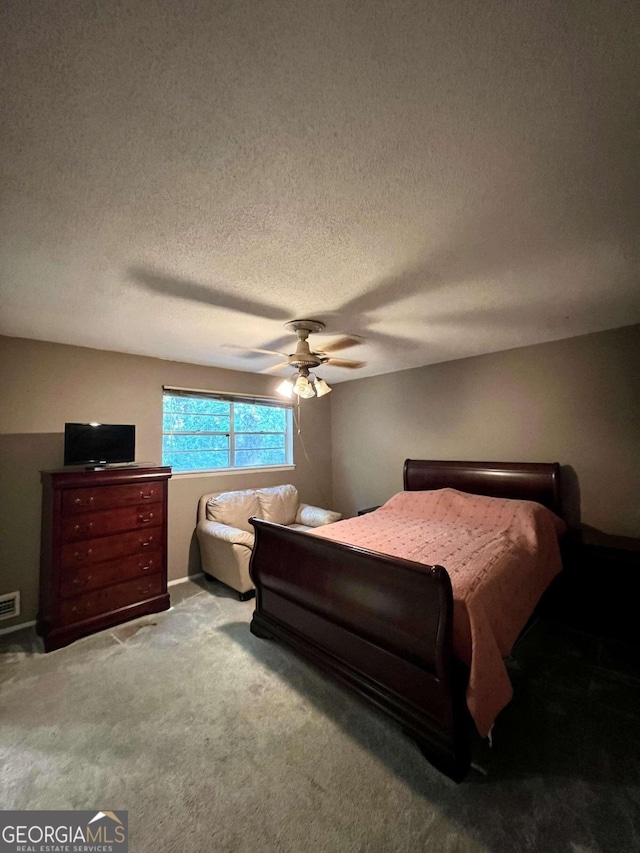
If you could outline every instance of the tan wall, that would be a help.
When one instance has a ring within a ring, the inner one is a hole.
[[[276,381],[271,377],[110,352],[0,336],[0,372],[2,384],[0,422],[0,594],[20,589],[22,612],[16,619],[0,622],[0,629],[35,618],[37,610],[41,486],[38,471],[62,466],[64,423],[95,421],[111,423],[132,423],[136,425],[136,460],[161,462],[162,384],[243,393],[272,395]],[[169,485],[169,580],[199,571],[199,557],[194,538],[197,499],[206,492],[293,482],[306,502],[324,505],[331,489],[330,403],[325,398],[301,402],[308,411],[313,406],[313,417],[302,415],[303,435],[313,470],[307,461],[296,436],[294,440],[295,471],[287,471],[204,476],[174,476]]]
[[[559,461],[564,467],[573,504],[579,490],[582,522],[608,534],[640,536],[640,325],[355,381],[336,386],[332,394],[333,478],[335,508],[347,514],[382,502],[402,488],[402,468],[405,457],[489,461]]]

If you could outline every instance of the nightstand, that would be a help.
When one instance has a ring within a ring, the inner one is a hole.
[[[564,553],[564,569],[550,589],[548,614],[555,620],[572,628],[603,638],[608,638],[638,644],[637,619],[637,602],[640,596],[640,538],[607,536],[600,542],[576,542]]]
[[[378,509],[381,505],[374,505],[376,506],[372,506],[359,510],[358,509],[357,515],[360,516],[374,511]]]

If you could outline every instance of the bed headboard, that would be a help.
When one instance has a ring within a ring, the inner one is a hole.
[[[404,465],[404,489],[409,491],[445,488],[454,488],[462,491],[494,497],[530,500],[543,504],[562,518],[562,508],[560,488],[560,463],[525,463],[418,460],[406,459]]]

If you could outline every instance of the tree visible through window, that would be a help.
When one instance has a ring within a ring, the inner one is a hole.
[[[163,437],[162,464],[170,466],[177,472],[270,466],[292,464],[292,407],[227,396],[165,391],[163,398]]]

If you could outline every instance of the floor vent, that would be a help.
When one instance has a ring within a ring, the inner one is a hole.
[[[19,615],[20,611],[20,593],[17,591],[8,594],[0,595],[0,620],[11,618]]]

